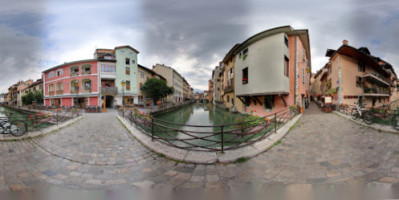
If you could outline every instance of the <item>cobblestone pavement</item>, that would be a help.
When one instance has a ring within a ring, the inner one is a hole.
[[[147,188],[168,191],[224,190],[235,191],[249,187],[258,187],[265,188],[286,187],[299,184],[303,187],[319,187],[330,184],[339,185],[350,185],[354,183],[365,184],[382,184],[392,188],[399,182],[399,135],[386,133],[380,133],[360,126],[332,113],[321,113],[315,105],[311,104],[310,109],[306,110],[305,114],[298,122],[295,128],[277,145],[270,150],[243,163],[208,165],[200,165],[179,163],[157,155],[145,148],[127,132],[115,117],[116,111],[98,114],[84,114],[83,119],[59,131],[37,139],[14,142],[0,142],[0,191],[29,189],[37,186],[53,188],[76,189],[82,190],[123,188],[130,189]]]

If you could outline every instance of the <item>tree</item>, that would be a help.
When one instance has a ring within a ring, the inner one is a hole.
[[[26,105],[31,105],[33,101],[37,101],[35,102],[40,104],[43,103],[43,95],[41,91],[36,91],[33,93],[34,92],[29,92],[29,93],[21,97],[22,99],[23,104]]]
[[[146,96],[146,97],[150,98],[155,102],[156,102],[161,99],[168,96],[168,95],[173,94],[174,90],[174,88],[172,87],[168,87],[165,81],[159,79],[151,78],[150,78],[143,84],[142,89],[142,90]]]

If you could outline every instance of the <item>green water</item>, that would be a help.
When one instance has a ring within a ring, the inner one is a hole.
[[[247,116],[237,113],[232,113],[210,104],[194,103],[196,104],[190,104],[181,108],[156,117],[158,119],[163,120],[177,124],[171,124],[155,120],[158,123],[178,130],[173,130],[158,126],[154,126],[155,134],[158,136],[169,139],[175,138],[180,139],[191,139],[185,141],[191,144],[189,144],[179,141],[170,141],[174,144],[183,147],[191,146],[192,144],[197,145],[209,145],[209,147],[217,147],[221,146],[219,142],[222,140],[221,135],[222,134],[212,135],[213,133],[222,131],[220,127],[193,127],[187,125],[215,126],[220,125],[233,124],[238,122],[238,120],[246,120]],[[246,140],[249,137],[259,137],[254,135],[250,136],[238,137],[233,133],[239,129],[236,125],[223,127],[223,140],[225,146],[234,145],[230,141],[238,142]],[[182,132],[184,131],[189,134],[199,137],[208,136],[206,139],[213,141],[208,141],[201,139],[197,139]],[[151,131],[149,127],[147,131]],[[214,143],[218,141],[218,145]],[[204,132],[206,133],[199,133]]]
[[[6,117],[6,113],[13,113],[11,117],[10,121],[17,120],[22,120],[27,123],[28,126],[28,130],[36,130],[40,129],[45,128],[52,125],[49,123],[32,123],[32,120],[29,120],[29,117],[35,113],[25,113],[18,111],[18,110],[0,106],[0,117]]]

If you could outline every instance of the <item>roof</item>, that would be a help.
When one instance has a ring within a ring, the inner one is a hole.
[[[184,77],[178,72],[173,68],[165,65],[163,64],[157,64],[152,67],[158,66],[168,68],[172,70],[173,70],[173,72],[177,74],[179,77],[180,75],[180,78],[184,79]]]
[[[143,69],[151,73],[151,74],[159,76],[160,78],[166,80],[163,76],[148,68],[142,65],[138,64],[138,67]]]
[[[377,57],[370,55],[370,51],[366,47],[362,47],[358,49],[355,48],[351,46],[344,44],[337,50],[334,50],[328,49],[326,53],[326,57],[327,55],[331,59],[338,53],[352,58],[359,61],[365,62],[366,65],[371,67],[385,76],[389,76],[391,74],[386,70],[389,69],[395,74],[396,77],[396,74],[392,66],[392,65],[378,57]]]
[[[98,60],[96,59],[88,59],[86,60],[80,60],[66,63],[66,62],[63,64],[50,68],[42,72],[43,73],[53,70],[57,68],[73,64],[88,62],[95,62]]]
[[[115,47],[115,49],[124,48],[128,48],[137,53],[138,55],[139,51],[128,45],[123,45],[125,46],[119,46]]]
[[[232,57],[236,54],[235,53],[234,54],[235,50],[241,45],[238,43],[234,45],[225,56],[222,62],[225,63],[227,63],[230,59],[231,61]]]

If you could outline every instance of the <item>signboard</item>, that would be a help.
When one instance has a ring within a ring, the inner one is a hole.
[[[330,97],[325,97],[325,103],[332,103],[332,98]]]

